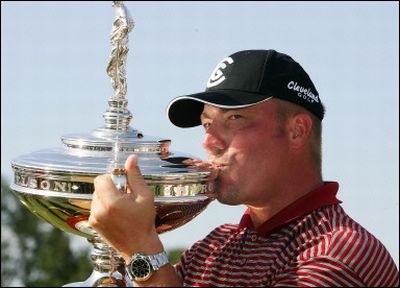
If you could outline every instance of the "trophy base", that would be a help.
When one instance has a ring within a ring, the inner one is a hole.
[[[125,268],[125,263],[121,256],[110,245],[106,243],[98,236],[87,240],[94,246],[91,255],[91,259],[94,265],[94,269],[91,275],[84,282],[75,282],[64,285],[63,287],[133,287],[133,283],[128,277]]]
[[[90,276],[89,277],[89,278],[84,281],[80,282],[75,282],[64,285],[61,287],[133,287],[133,284],[128,277],[123,277],[126,279],[123,279],[119,276],[109,275],[109,273],[103,273],[99,271],[94,270]]]

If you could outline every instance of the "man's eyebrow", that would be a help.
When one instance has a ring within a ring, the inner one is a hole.
[[[208,114],[206,112],[202,112],[200,115],[200,119],[205,118],[210,118]]]
[[[219,108],[222,113],[223,114],[230,113],[228,112],[236,111],[240,112],[244,110],[245,109],[247,108],[241,108],[231,109]],[[211,116],[204,111],[200,114],[200,119],[205,118],[211,118]]]
[[[239,109],[230,109],[218,108],[221,110],[222,114],[225,114],[231,111],[237,110],[241,110]],[[208,113],[204,111],[200,114],[200,118],[210,118],[212,117],[208,114],[206,114]]]
[[[206,112],[202,112],[200,115],[200,120],[204,119],[208,119],[213,118]],[[227,111],[222,111],[224,113]]]

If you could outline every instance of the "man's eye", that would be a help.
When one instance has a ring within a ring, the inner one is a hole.
[[[211,124],[210,122],[205,122],[201,124],[203,125],[202,126],[206,129],[208,129]]]
[[[237,120],[241,118],[242,118],[242,116],[237,114],[234,114],[228,117],[230,118],[228,119],[233,120]]]

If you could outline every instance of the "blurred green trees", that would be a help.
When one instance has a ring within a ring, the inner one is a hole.
[[[1,176],[1,286],[27,286],[31,287],[56,286],[61,286],[68,283],[82,281],[88,277],[92,270],[91,262],[89,258],[89,248],[76,252],[71,249],[69,236],[64,232],[39,219],[20,203],[9,188],[9,184]]]

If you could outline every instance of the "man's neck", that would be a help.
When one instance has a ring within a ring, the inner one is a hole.
[[[297,182],[297,185],[293,186],[288,183],[287,187],[282,188],[280,192],[276,194],[278,196],[273,199],[269,199],[263,206],[258,206],[247,205],[250,210],[250,215],[255,228],[257,228],[264,223],[270,219],[276,214],[287,206],[308,193],[319,187],[324,184],[320,176],[309,183],[300,183],[301,181]]]

